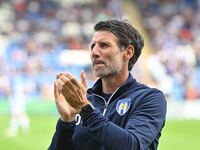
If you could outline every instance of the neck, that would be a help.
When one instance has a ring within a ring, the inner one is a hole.
[[[102,78],[102,88],[103,92],[107,94],[111,94],[112,93],[126,81],[127,81],[129,74],[129,72],[125,72],[127,73],[120,74],[108,77]]]

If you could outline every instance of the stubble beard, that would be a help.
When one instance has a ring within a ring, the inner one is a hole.
[[[104,64],[104,66],[99,67],[95,68],[95,66],[93,66],[93,70],[96,76],[102,78],[110,77],[112,76],[120,73],[122,69],[122,64],[117,61],[114,62],[113,60],[113,62]]]

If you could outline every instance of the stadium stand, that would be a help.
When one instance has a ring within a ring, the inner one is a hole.
[[[136,0],[135,3],[142,16],[143,25],[149,36],[150,41],[152,49],[151,53],[147,62],[149,71],[151,75],[153,80],[157,83],[157,86],[161,89],[168,95],[170,99],[177,101],[192,100],[192,101],[200,99],[200,43],[200,0]]]
[[[73,52],[78,50],[87,51],[88,47],[88,43],[92,33],[92,27],[95,22],[102,19],[128,17],[125,13],[129,13],[131,22],[136,23],[145,36],[147,46],[144,55],[146,65],[137,64],[136,68],[134,72],[141,81],[150,82],[149,76],[151,79],[151,83],[163,90],[169,98],[176,101],[195,100],[200,98],[200,27],[200,0],[138,0],[122,1],[127,5],[122,5],[120,0],[103,0],[99,1],[95,0],[35,0],[8,0],[6,1],[0,0],[0,64],[0,100],[9,94],[11,82],[10,81],[11,76],[17,72],[21,74],[25,85],[26,93],[32,97],[42,97],[46,99],[52,99],[52,86],[56,73],[62,71],[69,71],[79,78],[79,70],[86,69],[92,80],[90,67],[85,62],[83,66],[79,63],[74,65],[70,64],[66,64],[66,60],[61,55],[64,51]],[[140,15],[134,18],[136,13]],[[141,68],[145,68],[140,72]]]
[[[23,78],[22,82],[25,84],[26,93],[32,98],[41,96],[45,99],[52,98],[52,86],[56,73],[66,71],[73,73],[75,76],[79,77],[80,70],[85,69],[86,71],[90,70],[85,63],[81,64],[75,63],[79,60],[74,60],[75,64],[65,64],[67,62],[63,56],[63,51],[70,51],[70,53],[81,49],[87,51],[89,40],[93,31],[93,24],[102,19],[121,17],[123,13],[121,7],[120,1],[106,0],[99,1],[95,0],[73,0],[75,1],[67,0],[15,0],[17,1],[9,0],[7,1],[0,1],[0,50],[1,48],[0,55],[0,97],[5,98],[10,93],[12,85],[10,80],[12,75],[16,73],[21,75]],[[82,60],[84,58],[76,58]]]

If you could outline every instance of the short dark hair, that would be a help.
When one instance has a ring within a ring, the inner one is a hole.
[[[144,41],[141,35],[138,31],[137,29],[136,29],[127,22],[127,20],[107,20],[105,21],[101,21],[99,22],[94,26],[94,30],[97,31],[105,30],[110,32],[115,35],[118,39],[119,43],[118,43],[120,48],[126,48],[130,45],[133,45],[135,52],[133,56],[130,60],[129,62],[128,69],[130,71],[135,63],[139,57],[141,53],[142,49],[144,45]]]

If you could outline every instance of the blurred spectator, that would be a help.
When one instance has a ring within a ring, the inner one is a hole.
[[[52,99],[51,91],[53,79],[56,73],[64,70],[73,72],[77,76],[81,66],[64,66],[60,64],[59,55],[64,50],[88,49],[88,40],[92,34],[92,28],[95,22],[99,20],[111,18],[121,18],[123,14],[120,0],[104,0],[100,1],[94,0],[76,0],[72,1],[68,0],[9,0],[5,1],[0,1],[0,49],[0,61],[2,65],[0,67],[0,98],[6,98],[9,87],[4,84],[4,78],[11,73],[12,68],[25,69],[30,91],[29,93],[31,97],[42,97],[44,99]],[[152,46],[154,50],[148,61],[148,66],[152,77],[155,82],[172,100],[180,100],[189,99],[194,100],[200,98],[200,48],[199,44],[200,40],[200,0],[135,0],[136,3],[142,15],[144,26],[150,37]],[[87,66],[82,66],[82,69],[87,68]],[[152,70],[153,65],[157,70]]]
[[[152,55],[148,61],[149,66],[149,70],[154,80],[161,89],[168,95],[170,99],[175,100],[183,100],[187,99],[191,100],[195,100],[200,98],[200,82],[199,67],[200,69],[199,60],[199,51],[200,29],[200,0],[136,0],[136,3],[142,15],[144,26],[150,37],[153,49]]]
[[[27,103],[26,96],[26,86],[25,88],[26,82],[23,77],[24,74],[20,72],[18,71],[20,70],[15,70],[17,71],[13,71],[11,76],[9,78],[8,82],[12,88],[11,87],[9,92],[8,90],[8,96],[10,112],[10,120],[9,127],[6,129],[5,134],[8,137],[13,137],[17,135],[19,131],[20,128],[23,134],[28,134],[30,129],[28,116],[26,112],[26,101]]]
[[[62,66],[60,63],[59,56],[63,50],[67,50],[88,49],[88,40],[92,34],[93,24],[98,20],[104,18],[111,18],[122,17],[123,13],[121,8],[120,1],[118,0],[113,3],[113,0],[104,0],[100,1],[94,0],[85,0],[87,1],[77,0],[73,1],[67,0],[9,0],[5,1],[0,1],[0,49],[1,47],[0,56],[0,62],[5,65],[0,66],[1,73],[0,76],[0,95],[2,99],[7,95],[6,91],[12,87],[5,86],[3,79],[6,76],[10,77],[13,68],[25,71],[23,76],[19,77],[25,80],[26,78],[26,86],[28,94],[32,98],[42,97],[44,99],[51,99],[53,95],[50,95],[52,88],[51,86],[56,73],[66,71],[73,71],[75,75],[79,74],[80,66]],[[81,66],[82,70],[86,66]]]

